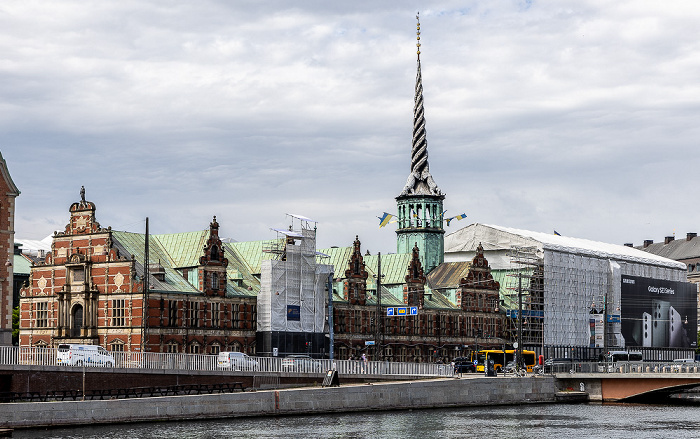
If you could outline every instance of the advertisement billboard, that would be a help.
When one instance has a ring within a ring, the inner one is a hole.
[[[621,307],[622,331],[627,347],[697,347],[697,289],[696,284],[622,275],[621,280]]]

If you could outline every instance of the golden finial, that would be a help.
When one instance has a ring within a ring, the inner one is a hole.
[[[416,16],[417,22],[417,54],[419,58],[420,52],[420,45],[421,47],[420,40],[420,30],[419,11]]]

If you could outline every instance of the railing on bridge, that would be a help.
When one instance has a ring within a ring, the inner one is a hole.
[[[624,374],[635,373],[651,374],[660,373],[669,373],[700,374],[700,362],[658,362],[643,361],[639,362],[624,362],[610,363],[588,362],[572,362],[569,364],[556,364],[549,366],[545,365],[543,369],[543,373],[599,373],[603,374],[618,373]]]
[[[453,377],[452,367],[444,364],[387,362],[375,361],[302,359],[291,362],[279,357],[250,357],[251,361],[238,367],[234,366],[234,370],[267,372],[314,373],[322,374],[328,370],[335,369],[342,375],[399,375],[429,377]],[[115,368],[172,370],[215,371],[225,370],[219,367],[216,355],[172,353],[110,352]],[[0,365],[20,365],[59,366],[57,359],[57,349],[29,347],[3,346],[0,350]],[[89,367],[106,367],[106,363],[96,364],[85,361],[84,366]]]

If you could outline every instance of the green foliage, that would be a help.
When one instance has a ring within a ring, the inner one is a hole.
[[[20,314],[19,305],[13,309],[12,316],[12,341],[13,345],[18,345],[19,339],[19,326]]]

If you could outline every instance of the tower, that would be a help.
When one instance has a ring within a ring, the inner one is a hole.
[[[411,171],[402,192],[396,197],[398,214],[397,243],[397,252],[403,254],[411,253],[414,246],[418,247],[422,268],[428,273],[444,261],[443,201],[445,197],[434,181],[429,171],[423,100],[423,96],[420,54],[420,24],[418,20],[417,29],[417,72],[414,101],[414,117],[411,159]]]

